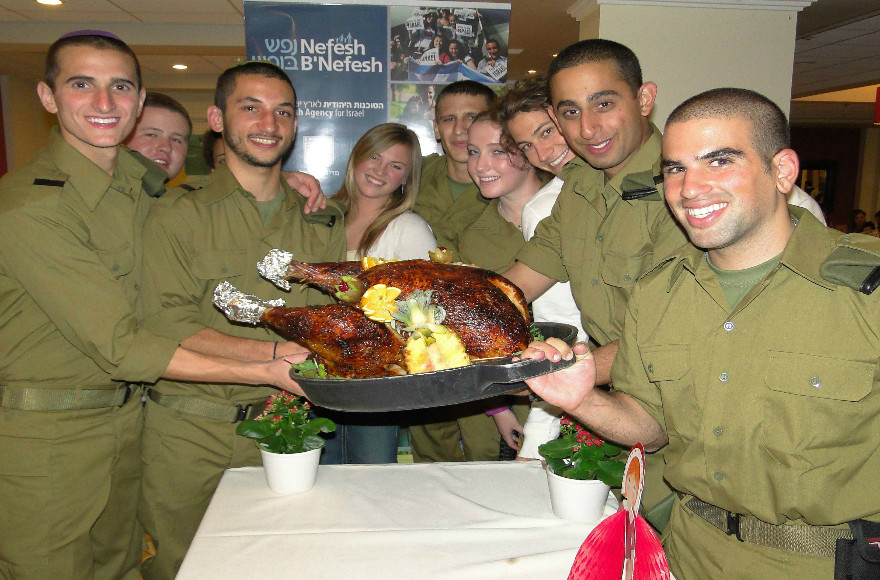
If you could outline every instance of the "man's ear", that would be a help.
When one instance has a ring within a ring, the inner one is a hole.
[[[208,107],[206,114],[207,120],[209,125],[212,130],[218,133],[223,133],[224,126],[223,123],[223,113],[216,105],[212,105]]]
[[[653,109],[657,93],[657,85],[654,83],[649,81],[644,83],[639,89],[637,95],[640,111],[642,116],[647,117]]]
[[[139,104],[136,116],[139,118],[143,110],[143,106],[145,101],[146,91],[143,86],[139,91]]]
[[[45,110],[51,114],[57,114],[58,110],[54,97],[54,92],[44,81],[40,81],[37,86],[37,90],[40,101]]]
[[[777,188],[782,194],[787,194],[798,181],[799,173],[799,160],[796,152],[791,149],[784,149],[775,155],[771,163],[771,169],[773,176],[776,180]]]
[[[441,140],[440,132],[439,130],[439,126],[435,118],[433,122],[433,127],[435,140],[438,142],[442,141]]]
[[[556,126],[558,130],[560,129],[560,125],[557,118],[554,107],[552,105],[548,107],[547,106],[546,110],[551,119]]]

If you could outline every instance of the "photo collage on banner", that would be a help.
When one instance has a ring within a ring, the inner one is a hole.
[[[500,89],[506,80],[510,5],[461,2],[455,4],[399,2],[376,5],[344,2],[328,5],[294,1],[261,2],[246,0],[244,4],[247,59],[268,60],[288,72],[297,92],[298,131],[293,153],[283,168],[305,171],[318,178],[328,196],[340,188],[347,158],[356,141],[371,127],[390,120],[408,125],[418,136],[424,155],[441,151],[433,130],[435,96],[446,84],[468,78]]]

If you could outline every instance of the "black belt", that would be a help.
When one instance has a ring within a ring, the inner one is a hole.
[[[704,502],[694,497],[685,501],[686,496],[679,494],[684,506],[693,513],[728,535],[733,535],[741,541],[798,553],[833,558],[837,539],[853,539],[850,529],[801,524],[791,525],[778,525],[765,522],[752,516],[737,514]]]
[[[266,404],[265,399],[252,403],[244,404],[220,403],[192,396],[166,395],[151,389],[147,391],[149,399],[162,406],[179,410],[189,414],[225,422],[236,423],[246,419],[253,419],[264,411]]]
[[[130,384],[121,384],[114,388],[101,389],[55,388],[10,387],[0,385],[0,407],[19,410],[32,411],[49,411],[78,410],[120,407],[127,403],[138,386]]]

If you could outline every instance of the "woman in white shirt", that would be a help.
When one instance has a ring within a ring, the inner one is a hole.
[[[385,123],[372,128],[359,139],[350,154],[342,187],[333,198],[345,207],[345,225],[349,260],[359,260],[367,256],[385,259],[428,259],[428,252],[436,248],[436,241],[428,224],[411,210],[418,192],[421,166],[421,152],[417,135],[405,126],[397,123]],[[336,434],[328,440],[321,462],[325,464],[338,463],[396,463],[398,443],[398,425],[382,425],[389,415],[364,413],[340,414],[321,412],[337,422]]]

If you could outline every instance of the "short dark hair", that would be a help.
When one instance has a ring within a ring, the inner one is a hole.
[[[215,169],[214,154],[214,150],[217,142],[222,139],[222,133],[207,129],[203,134],[201,139],[202,145],[202,150],[203,158],[207,166],[211,169]]]
[[[586,39],[573,44],[564,49],[554,58],[549,67],[548,80],[552,80],[553,76],[561,70],[574,67],[593,62],[608,61],[613,61],[617,67],[621,78],[631,89],[634,96],[638,94],[638,90],[643,84],[641,68],[638,59],[633,51],[624,45],[616,42],[604,39]]]
[[[217,81],[214,99],[215,106],[225,113],[228,98],[235,90],[238,78],[245,75],[251,75],[277,79],[286,83],[291,89],[293,93],[293,102],[294,112],[296,108],[296,91],[287,73],[279,67],[267,61],[256,60],[242,63],[229,68],[222,73]]]
[[[790,126],[782,109],[768,98],[752,90],[739,88],[717,88],[695,95],[677,106],[667,118],[666,129],[674,124],[697,119],[716,118],[744,118],[750,122],[752,143],[762,160],[766,171],[772,172],[772,159],[779,152],[790,147]]]
[[[485,45],[488,46],[488,44],[493,43],[494,43],[500,47],[500,43],[496,39],[492,38],[490,38],[486,40]]]
[[[117,38],[100,34],[77,34],[70,36],[65,36],[55,41],[50,47],[46,56],[43,80],[54,92],[56,79],[60,71],[59,54],[66,47],[88,47],[98,50],[114,50],[128,56],[132,59],[135,69],[135,79],[138,91],[142,86],[142,77],[139,62],[135,53],[126,43]]]
[[[452,83],[443,88],[435,100],[435,107],[439,108],[440,103],[445,97],[458,95],[483,96],[487,102],[487,108],[493,105],[496,99],[496,94],[487,86],[475,81],[469,80],[460,80]]]
[[[149,107],[164,109],[179,114],[185,118],[188,128],[188,132],[187,137],[192,134],[193,125],[190,117],[186,109],[181,103],[169,96],[162,93],[148,91],[143,105],[144,110]]]

